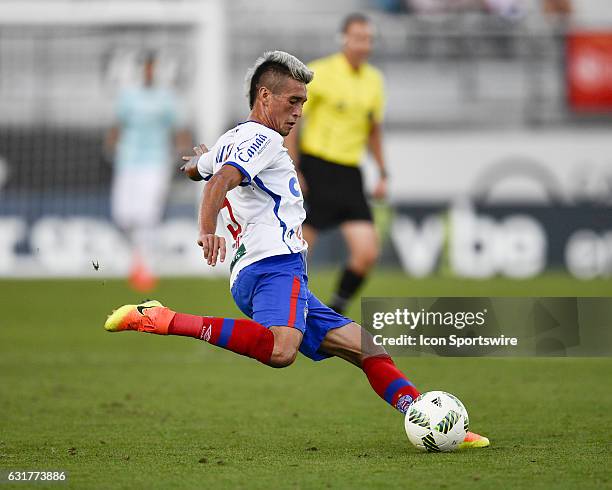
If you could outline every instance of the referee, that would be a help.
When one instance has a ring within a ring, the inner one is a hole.
[[[354,296],[378,258],[379,246],[371,213],[364,191],[360,166],[364,151],[368,147],[379,168],[379,179],[372,196],[379,200],[386,196],[387,178],[382,148],[382,123],[384,102],[382,73],[366,62],[372,50],[373,26],[364,14],[354,13],[345,18],[341,27],[342,51],[314,61],[308,67],[316,73],[308,88],[308,100],[303,109],[304,120],[298,140],[298,132],[294,129],[286,139],[286,144],[301,175],[301,182],[305,195],[307,215],[304,225],[304,236],[310,247],[314,246],[319,231],[339,226],[350,255],[330,305],[336,311],[342,313],[350,299]]]

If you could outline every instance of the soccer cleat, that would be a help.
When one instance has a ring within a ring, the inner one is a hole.
[[[163,335],[168,335],[168,327],[175,314],[175,312],[163,306],[159,301],[153,300],[149,300],[136,305],[124,305],[120,307],[107,317],[104,327],[106,331],[115,332],[127,330],[132,330]]]
[[[468,431],[464,440],[460,445],[459,443],[458,449],[479,448],[487,447],[491,444],[488,438],[472,432]]]

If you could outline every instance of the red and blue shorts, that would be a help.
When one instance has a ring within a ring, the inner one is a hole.
[[[305,259],[303,253],[296,253],[269,257],[251,264],[240,271],[231,290],[235,303],[245,315],[268,328],[272,326],[288,326],[300,330],[304,335],[300,348],[302,354],[316,361],[330,357],[330,355],[320,350],[320,345],[328,332],[352,322],[349,318],[339,314],[324,304],[309,290]]]

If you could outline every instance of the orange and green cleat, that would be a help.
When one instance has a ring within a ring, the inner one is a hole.
[[[109,315],[104,325],[105,330],[112,332],[131,330],[164,335],[168,335],[168,327],[175,314],[175,312],[163,306],[159,301],[153,300],[148,300],[136,305],[123,305]]]
[[[458,449],[478,448],[482,448],[487,447],[491,444],[488,438],[472,432],[468,431],[464,440],[459,446]]]

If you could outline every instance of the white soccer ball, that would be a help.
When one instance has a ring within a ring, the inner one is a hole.
[[[422,451],[435,452],[447,452],[454,451],[464,439],[469,426],[469,420],[467,411],[461,401],[453,395],[442,391],[431,391],[422,394],[411,404],[405,415],[405,428],[408,438],[413,445]]]

